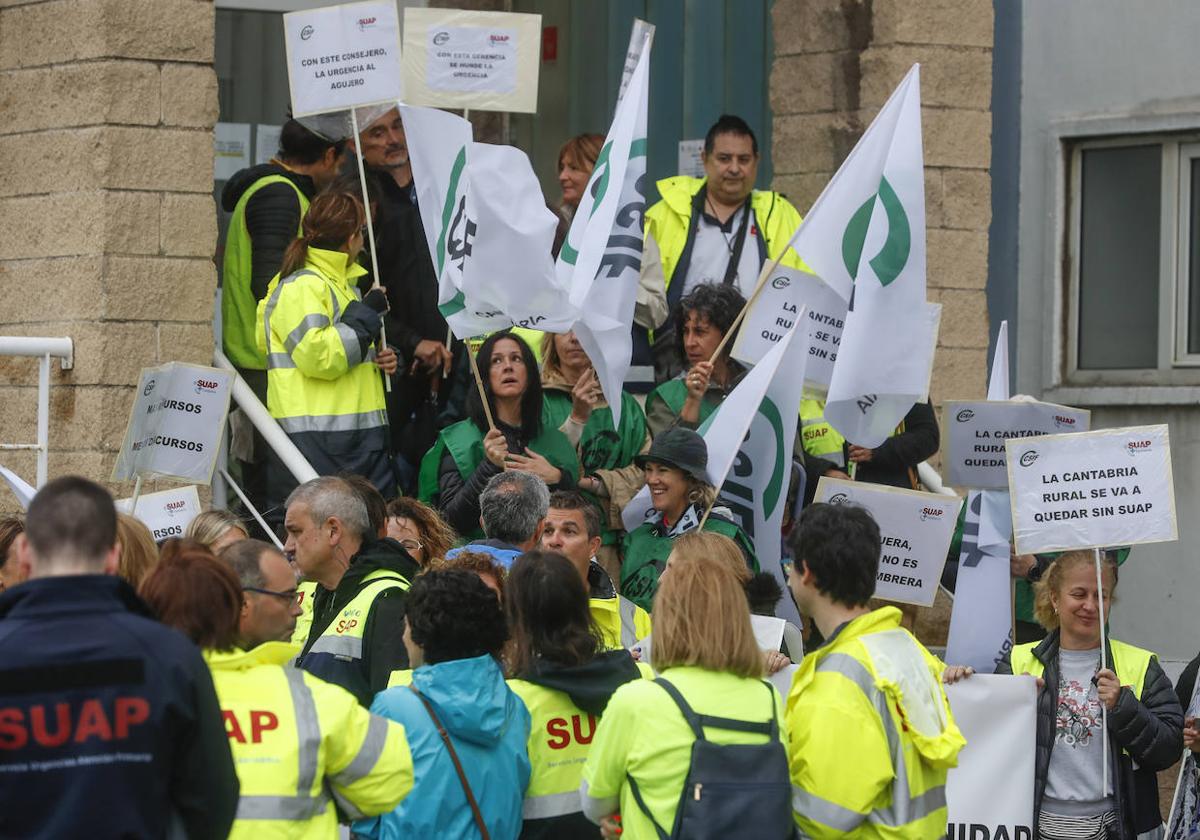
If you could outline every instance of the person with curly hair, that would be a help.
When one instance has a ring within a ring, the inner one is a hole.
[[[371,839],[404,837],[466,837],[517,838],[522,826],[522,801],[531,776],[526,746],[531,724],[529,711],[505,683],[499,660],[510,634],[498,599],[476,574],[458,569],[432,569],[417,577],[408,593],[404,640],[414,669],[410,686],[394,686],[377,694],[370,711],[404,725],[413,756],[415,781],[412,793],[393,812],[354,824],[355,833]]]
[[[745,374],[745,368],[728,355],[737,336],[732,335],[714,362],[713,355],[746,303],[739,290],[730,285],[702,284],[693,289],[678,302],[671,316],[678,327],[674,332],[676,354],[682,371],[656,388],[646,399],[646,422],[652,437],[676,425],[695,430],[716,410]]]
[[[398,497],[387,503],[386,512],[386,536],[400,543],[419,565],[423,568],[435,561],[442,559],[455,543],[456,533],[434,509],[411,497]]]

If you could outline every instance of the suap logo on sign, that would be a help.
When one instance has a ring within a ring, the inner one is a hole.
[[[361,31],[365,31],[370,28],[374,28],[377,22],[377,18],[371,17],[369,18],[364,18],[358,19],[357,24],[360,30]]]
[[[301,30],[300,35],[301,39],[306,41],[310,39],[314,33],[314,28],[310,25],[305,25]]]
[[[1020,465],[1024,467],[1031,466],[1036,461],[1039,456],[1037,451],[1031,450],[1022,454],[1020,461]]]
[[[510,41],[510,35],[492,34],[489,37],[489,43],[494,44],[503,44]]]
[[[195,393],[200,394],[207,392],[214,392],[220,385],[216,382],[199,378],[194,384],[194,389]]]
[[[845,493],[836,493],[828,499],[828,503],[834,505],[844,505],[852,503],[850,497]]]
[[[1132,456],[1141,453],[1150,451],[1152,447],[1152,440],[1141,440],[1139,441],[1129,441],[1126,446],[1128,453]]]
[[[449,33],[445,31],[440,31],[433,35],[432,41],[434,45],[440,46],[446,44],[450,39]]]
[[[940,520],[944,514],[944,510],[930,507],[923,507],[920,513],[920,518],[923,522],[931,519]]]
[[[165,505],[164,509],[167,515],[173,517],[177,513],[182,512],[186,506],[186,502],[182,500],[170,502]]]
[[[974,418],[975,414],[972,409],[961,409],[956,416],[956,420],[961,423],[970,421]]]
[[[1054,415],[1054,421],[1056,428],[1063,428],[1074,429],[1076,426],[1076,419],[1059,415]]]

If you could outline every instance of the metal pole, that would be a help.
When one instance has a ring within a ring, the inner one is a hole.
[[[361,147],[360,131],[355,108],[350,108],[357,166],[359,175],[368,236],[369,250],[374,288],[382,288],[377,257],[372,215]],[[380,351],[387,346],[386,329],[381,317],[381,328],[379,342]],[[392,389],[390,376],[381,370],[385,388],[389,394]]]
[[[47,353],[40,357],[39,364],[38,410],[37,421],[37,442],[38,452],[37,457],[36,486],[40,489],[46,482],[48,478],[48,442],[50,371],[51,355]]]
[[[284,547],[274,532],[267,524],[255,507],[246,496],[238,485],[224,468],[219,468],[219,472],[224,480],[235,492],[249,511],[282,553]]]

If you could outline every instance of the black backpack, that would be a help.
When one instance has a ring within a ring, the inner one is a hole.
[[[655,680],[670,696],[695,734],[689,769],[677,808],[672,832],[668,835],[650,813],[632,776],[627,773],[627,779],[636,802],[655,828],[660,840],[679,838],[694,840],[736,837],[751,829],[755,838],[786,840],[795,836],[792,808],[789,769],[786,751],[779,738],[774,687],[763,681],[773,700],[770,721],[760,723],[696,714],[674,685],[660,677]],[[705,739],[703,731],[705,727],[768,735],[768,743],[721,745]]]

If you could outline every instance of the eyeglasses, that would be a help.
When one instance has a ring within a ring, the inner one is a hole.
[[[412,539],[404,539],[399,541],[400,545],[407,551],[411,553],[423,549],[423,543]]]
[[[249,587],[244,587],[244,592],[253,592],[273,596],[287,601],[290,606],[299,603],[301,599],[302,593],[295,589],[288,590],[280,592],[261,588]]]

